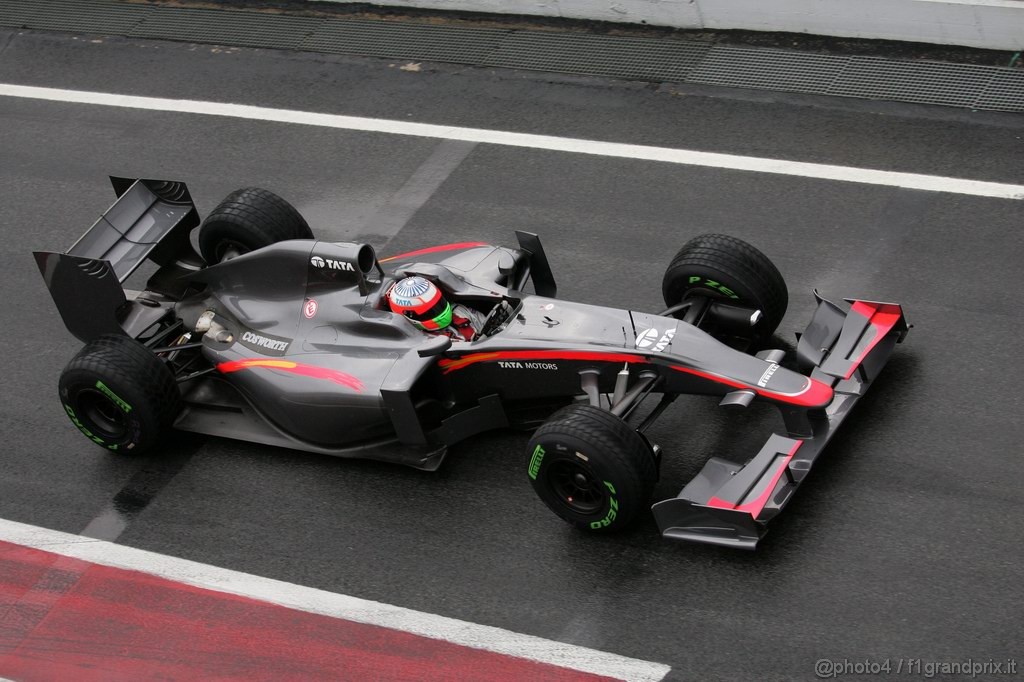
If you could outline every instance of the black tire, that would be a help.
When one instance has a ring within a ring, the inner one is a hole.
[[[239,255],[282,241],[293,239],[312,239],[313,235],[306,221],[291,204],[269,191],[258,188],[246,188],[233,191],[213,210],[202,224],[199,234],[199,246],[201,254],[208,264],[212,265],[220,262],[232,248]]]
[[[598,532],[611,532],[625,527],[643,510],[648,508],[657,476],[657,468],[653,454],[641,436],[621,419],[604,410],[587,405],[573,404],[560,410],[535,432],[528,445],[528,475],[535,491],[542,501],[561,518],[580,529]]]
[[[695,293],[735,301],[740,304],[761,310],[763,314],[751,336],[756,339],[764,339],[770,336],[782,321],[788,305],[788,291],[783,277],[771,261],[755,247],[737,238],[726,235],[705,234],[688,241],[675,256],[666,270],[663,280],[663,294],[666,305],[670,307],[678,304]]]
[[[168,430],[180,409],[181,399],[173,374],[167,366],[141,343],[123,335],[106,335],[89,342],[69,363],[62,372],[59,383],[60,399],[70,419],[90,440],[110,450],[134,454],[143,452],[155,445]]]

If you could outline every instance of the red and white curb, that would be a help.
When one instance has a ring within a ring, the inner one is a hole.
[[[483,679],[578,680],[583,679],[660,680],[671,670],[668,666],[372,601],[234,571],[107,542],[0,519],[0,680],[69,679],[316,679]]]

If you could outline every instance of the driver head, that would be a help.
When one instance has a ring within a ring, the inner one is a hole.
[[[429,331],[439,331],[449,326],[452,321],[452,308],[436,285],[420,276],[406,277],[395,283],[388,292],[387,297],[392,311],[402,315],[419,328]]]

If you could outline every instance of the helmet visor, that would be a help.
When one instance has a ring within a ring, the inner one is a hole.
[[[430,330],[438,330],[443,329],[450,325],[452,321],[452,310],[449,302],[442,297],[429,309],[422,313],[413,313],[409,311],[406,312],[407,317],[418,323],[424,328]]]

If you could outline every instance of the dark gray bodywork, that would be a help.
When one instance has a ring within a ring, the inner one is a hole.
[[[199,220],[183,183],[113,179],[118,201],[67,253],[36,252],[39,267],[69,330],[84,342],[103,333],[123,333],[158,346],[172,329],[192,356],[179,378],[185,407],[174,425],[180,429],[334,455],[380,459],[431,471],[439,466],[449,445],[482,431],[511,426],[534,427],[560,405],[613,393],[621,370],[628,370],[627,396],[635,403],[650,395],[700,394],[719,397],[724,407],[741,408],[758,399],[778,406],[785,426],[749,462],[713,457],[677,497],[656,503],[652,510],[665,537],[752,549],[765,530],[765,523],[782,508],[859,397],[866,391],[908,328],[899,305],[852,300],[848,312],[818,296],[818,309],[796,348],[800,372],[781,367],[782,350],[753,354],[731,347],[685,319],[557,300],[553,274],[536,236],[518,232],[518,249],[474,243],[441,246],[379,261],[369,245],[303,240],[281,242],[208,267],[195,254],[186,238]],[[384,295],[393,280],[415,273],[437,282],[452,300],[489,315],[485,336],[469,343],[426,334],[389,310]],[[140,296],[128,301],[120,285],[146,257],[161,265]],[[529,279],[537,293],[524,292]]]

